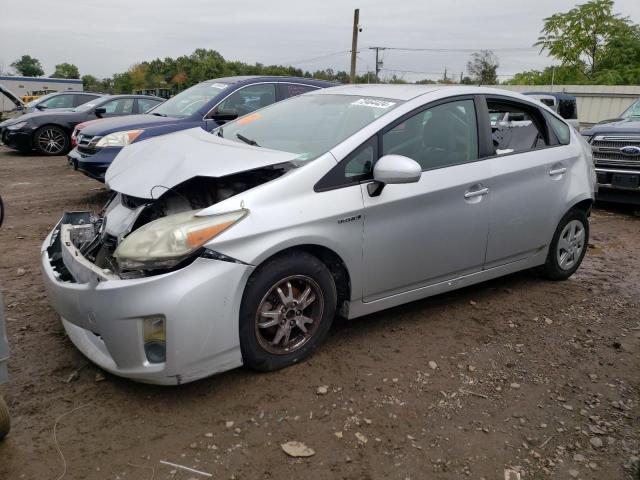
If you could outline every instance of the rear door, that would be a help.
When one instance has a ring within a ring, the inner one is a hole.
[[[420,181],[412,184],[386,185],[379,196],[369,196],[366,183],[361,185],[365,208],[363,259],[364,302],[371,301],[479,271],[484,263],[490,214],[487,183],[491,176],[490,161],[482,159],[486,146],[480,144],[477,126],[476,106],[473,97],[457,97],[428,105],[390,125],[381,135],[381,155],[394,154],[406,156],[420,163],[423,169]],[[367,165],[366,159],[358,159],[353,171]]]
[[[483,119],[485,134],[491,135],[494,151],[491,160],[492,179],[487,183],[490,191],[491,216],[485,268],[490,268],[527,258],[539,252],[549,244],[565,204],[563,195],[569,181],[571,150],[560,142],[548,123],[542,110],[530,104],[505,97],[486,97],[488,113]],[[490,119],[496,117],[505,119],[492,124]]]

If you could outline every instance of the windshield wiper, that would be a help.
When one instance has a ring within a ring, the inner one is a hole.
[[[242,141],[250,145],[260,147],[260,146],[255,140],[251,139],[250,139],[239,133],[236,133],[236,137]]]
[[[151,112],[151,116],[152,115],[163,117],[167,117],[167,115],[165,114],[160,113],[156,112]]]

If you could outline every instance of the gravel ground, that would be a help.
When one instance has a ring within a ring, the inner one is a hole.
[[[167,461],[212,474],[213,478],[242,479],[286,478],[343,479],[517,479],[566,478],[599,479],[639,479],[640,442],[640,217],[621,207],[596,208],[592,216],[592,237],[582,269],[567,282],[548,282],[526,272],[335,325],[324,347],[308,362],[268,375],[240,369],[184,386],[172,388],[141,385],[103,373],[84,358],[67,339],[55,313],[48,306],[39,271],[39,245],[64,210],[99,209],[108,195],[101,185],[73,172],[62,158],[37,158],[14,153],[0,146],[0,190],[7,207],[6,223],[0,231],[0,282],[4,288],[8,333],[12,349],[9,383],[0,387],[13,414],[13,431],[0,446],[0,479],[58,478],[65,472],[64,479],[194,479],[207,477],[159,462]],[[281,445],[288,441],[302,442],[316,453],[306,459],[287,456]],[[56,437],[66,465],[56,447],[53,430],[57,421]]]

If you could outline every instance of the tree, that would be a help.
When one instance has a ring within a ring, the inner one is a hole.
[[[79,71],[77,66],[73,64],[68,63],[64,62],[55,66],[55,72],[49,77],[54,78],[79,79],[80,77]]]
[[[470,76],[476,83],[493,85],[498,83],[497,74],[497,69],[499,66],[499,61],[495,54],[490,50],[481,50],[472,54],[470,59],[467,64],[467,70]]]
[[[147,82],[148,64],[144,63],[136,64],[131,66],[128,72],[131,84],[132,89],[137,90],[141,90],[145,88],[151,82]]]
[[[44,75],[44,71],[39,60],[29,55],[24,55],[18,60],[14,61],[11,65],[19,74],[24,76],[35,77]]]
[[[594,79],[607,55],[612,55],[611,49],[615,47],[615,42],[625,43],[640,35],[637,27],[628,18],[613,13],[613,0],[592,0],[563,13],[557,13],[544,19],[544,25],[539,38],[535,45],[541,47],[541,51],[547,50],[550,55],[561,61],[561,64],[580,68],[589,79]]]

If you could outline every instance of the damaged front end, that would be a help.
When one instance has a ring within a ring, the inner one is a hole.
[[[148,198],[139,198],[116,192],[99,215],[95,216],[88,212],[69,212],[65,214],[52,235],[48,253],[51,265],[63,281],[91,283],[112,279],[127,279],[156,275],[182,268],[201,256],[229,261],[238,261],[207,250],[202,245],[231,225],[245,217],[248,211],[242,209],[216,216],[198,217],[197,213],[203,209],[279,177],[294,167],[290,162],[228,175],[220,178],[195,177],[173,187],[157,186],[152,189]]]

